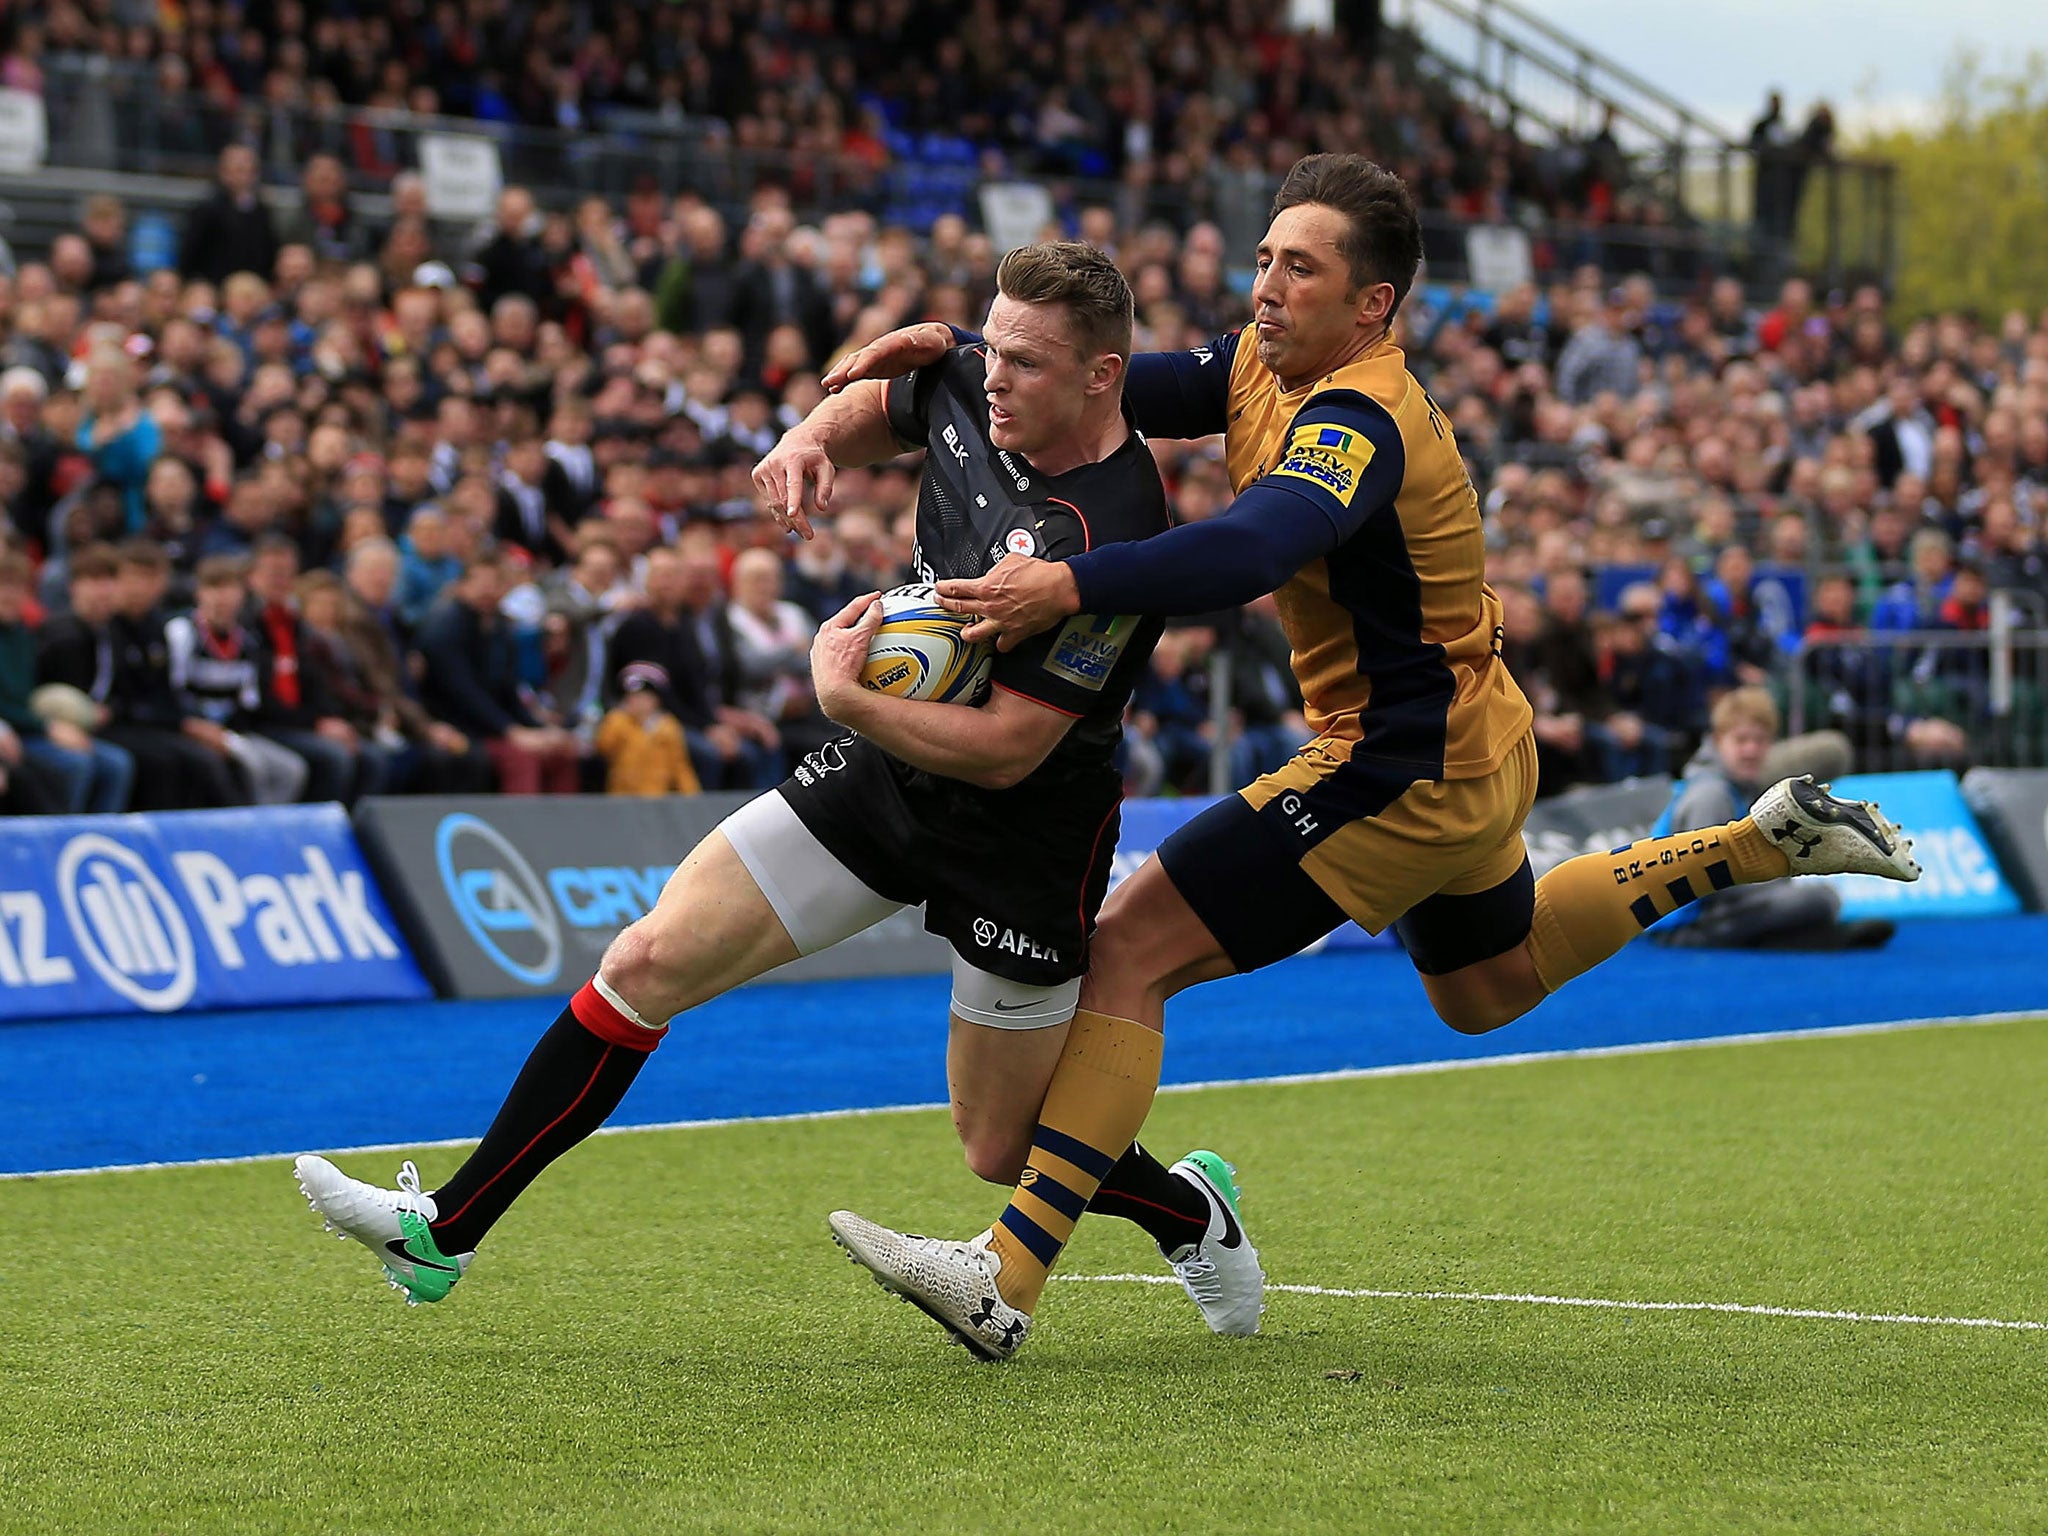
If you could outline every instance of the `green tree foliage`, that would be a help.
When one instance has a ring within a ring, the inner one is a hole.
[[[2048,58],[2031,54],[2009,72],[1988,71],[1976,56],[1965,53],[1949,67],[1938,118],[1928,126],[1865,135],[1848,152],[1894,162],[1897,168],[1897,303],[1909,317],[1945,310],[1972,311],[1988,320],[2013,307],[2034,311],[2048,303]],[[1810,188],[1802,218],[1802,237],[1816,221],[1815,191]]]

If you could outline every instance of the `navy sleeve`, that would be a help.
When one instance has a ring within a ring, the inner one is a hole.
[[[1134,424],[1145,435],[1173,439],[1195,439],[1222,433],[1227,429],[1229,381],[1241,332],[1229,332],[1189,351],[1133,354],[1127,375],[1124,395]]]
[[[1332,550],[1396,497],[1405,474],[1405,452],[1397,426],[1385,408],[1348,389],[1315,396],[1296,415],[1278,462],[1216,518],[1183,525],[1143,541],[1109,545],[1069,560],[1084,612],[1148,613],[1166,616],[1204,613],[1248,602],[1277,588],[1310,561]]]

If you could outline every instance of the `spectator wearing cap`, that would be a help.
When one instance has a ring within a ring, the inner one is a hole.
[[[619,678],[620,702],[604,715],[597,728],[594,745],[607,764],[606,792],[613,795],[655,796],[670,794],[695,795],[702,789],[689,758],[681,725],[661,704],[670,680],[659,667],[647,662],[628,664]]]
[[[269,274],[273,269],[279,244],[270,214],[258,191],[259,166],[255,152],[243,144],[232,144],[221,150],[215,189],[188,214],[180,246],[180,271],[218,285],[235,272]]]
[[[579,753],[575,738],[562,728],[543,724],[522,698],[517,645],[500,610],[507,588],[505,572],[495,557],[473,560],[421,628],[418,647],[424,663],[420,700],[431,714],[484,745],[498,773],[500,788],[507,793],[576,793],[580,786]]]

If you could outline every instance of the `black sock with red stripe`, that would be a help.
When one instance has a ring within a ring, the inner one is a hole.
[[[1121,1217],[1142,1227],[1166,1253],[1200,1241],[1207,1232],[1211,1210],[1206,1196],[1187,1179],[1176,1176],[1135,1141],[1111,1170],[1089,1202],[1089,1211]]]
[[[620,1103],[663,1033],[627,1022],[587,985],[536,1044],[482,1142],[452,1177],[433,1192],[438,1214],[431,1227],[436,1244],[448,1256],[473,1251],[511,1204],[547,1165],[599,1128]]]

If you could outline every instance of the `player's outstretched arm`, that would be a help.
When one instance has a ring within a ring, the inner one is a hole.
[[[968,641],[991,640],[1004,652],[1071,615],[1084,612],[1144,613],[1165,616],[1200,614],[1241,605],[1276,590],[1308,562],[1335,547],[1345,533],[1313,503],[1282,490],[1255,483],[1219,517],[1180,526],[1142,540],[1113,544],[1059,563],[1010,554],[981,578],[944,580],[936,585],[940,602],[947,611],[979,620],[963,632]]]
[[[885,384],[872,381],[827,399],[780,439],[773,450],[756,465],[752,477],[757,493],[779,525],[808,540],[814,535],[809,513],[827,511],[837,469],[863,466],[891,458],[903,451],[888,423]]]
[[[862,688],[859,677],[883,613],[877,593],[853,601],[822,625],[814,640],[812,658],[813,681],[821,709],[833,721],[857,732],[912,767],[993,790],[1012,787],[1036,769],[1070,729],[1073,717],[1022,695],[997,689],[981,707],[903,699]]]
[[[979,579],[941,581],[936,590],[947,611],[981,620],[964,632],[968,640],[995,640],[1004,651],[1074,613],[1139,613],[1164,616],[1201,614],[1249,602],[1280,587],[1299,570],[1355,533],[1374,513],[1392,506],[1405,475],[1405,452],[1398,429],[1385,410],[1351,391],[1335,391],[1313,398],[1295,419],[1279,461],[1267,475],[1247,486],[1222,514],[1138,540],[1104,545],[1056,564],[1010,556]]]

